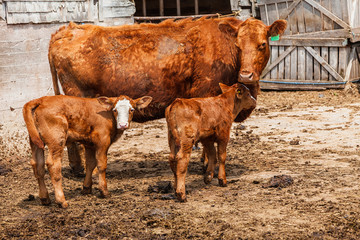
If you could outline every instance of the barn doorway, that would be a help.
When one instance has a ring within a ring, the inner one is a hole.
[[[230,1],[216,0],[211,1],[205,0],[140,0],[135,0],[136,14],[135,12],[134,18],[136,22],[159,22],[166,19],[171,18],[184,18],[189,16],[200,17],[205,15],[210,16],[215,16],[219,14],[223,15],[232,13],[231,8]]]

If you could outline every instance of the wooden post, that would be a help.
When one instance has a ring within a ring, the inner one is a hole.
[[[199,13],[199,11],[198,0],[194,0],[195,10],[195,15],[198,15]]]
[[[181,14],[180,4],[180,0],[176,0],[177,15],[178,16],[182,15]]]
[[[164,0],[159,0],[160,15],[160,16],[164,16]]]
[[[142,8],[143,14],[144,17],[147,16],[146,7],[146,0],[142,0],[142,6],[143,10]]]

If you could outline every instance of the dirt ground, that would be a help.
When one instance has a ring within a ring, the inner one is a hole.
[[[38,197],[38,186],[29,163],[30,155],[25,127],[20,114],[14,120],[2,123],[0,130],[0,239],[15,239],[360,239],[360,161],[359,157],[360,151],[360,96],[355,87],[346,90],[270,92],[263,91],[258,100],[258,106],[252,116],[243,123],[233,125],[226,166],[229,187],[219,187],[215,178],[210,185],[204,185],[200,160],[201,150],[193,151],[186,180],[188,203],[176,202],[170,185],[173,181],[173,176],[167,161],[169,152],[165,119],[148,122],[143,124],[135,123],[118,142],[112,145],[109,155],[107,177],[111,198],[105,199],[99,197],[96,177],[93,194],[81,195],[83,177],[74,177],[70,172],[67,159],[63,161],[63,184],[65,195],[69,203],[69,209],[61,209],[54,203],[49,206],[42,206]],[[272,177],[285,174],[292,178],[289,186],[269,187],[267,183]],[[48,174],[46,180],[51,197],[54,202],[53,189]]]

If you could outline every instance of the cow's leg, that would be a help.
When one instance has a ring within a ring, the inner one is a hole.
[[[56,143],[52,145],[57,145],[57,148],[52,148],[51,149],[49,145],[49,154],[46,160],[46,162],[51,178],[52,183],[54,187],[55,195],[56,202],[62,206],[63,208],[67,208],[68,207],[68,203],[65,199],[62,187],[61,163],[62,155],[64,146]]]
[[[201,159],[201,162],[203,162],[203,173],[205,173],[207,169],[208,165],[208,158],[206,154],[205,153],[205,149],[203,148]]]
[[[216,150],[214,146],[214,142],[210,142],[206,141],[207,142],[203,142],[203,144],[206,157],[207,155],[208,161],[208,165],[206,171],[204,175],[204,180],[205,184],[209,184],[211,181],[214,175],[214,171],[216,162]]]
[[[176,171],[175,175],[176,181],[176,190],[175,188],[176,195],[178,200],[182,202],[186,202],[185,181],[185,179],[186,175],[193,143],[192,139],[187,139],[182,141],[181,146],[175,158],[176,164]]]
[[[110,197],[110,193],[108,192],[106,179],[107,159],[107,148],[104,147],[101,148],[96,150],[97,170],[98,168],[99,178],[99,188],[101,196],[102,197]]]
[[[39,148],[34,144],[30,141],[30,144],[32,152],[32,158],[30,162],[32,166],[35,177],[37,179],[39,186],[39,197],[43,205],[48,205],[51,203],[44,179],[45,173],[45,165],[44,150]]]
[[[83,174],[84,168],[84,164],[82,163],[86,162],[82,160],[82,157],[80,153],[80,149],[79,148],[83,146],[78,144],[73,142],[74,143],[71,143],[67,144],[68,155],[69,161],[69,166],[71,167],[72,171],[75,175],[79,175]]]
[[[92,191],[92,174],[97,164],[96,162],[95,151],[93,148],[86,147],[85,149],[86,165],[86,172],[85,181],[84,179],[82,194],[90,194]]]
[[[224,142],[218,142],[218,150],[219,168],[218,177],[219,185],[223,187],[225,187],[227,186],[227,182],[226,177],[225,168],[226,152],[227,142],[223,141]]]

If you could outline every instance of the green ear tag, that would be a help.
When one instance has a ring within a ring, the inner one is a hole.
[[[271,39],[271,41],[279,41],[279,35],[275,35],[277,36],[273,36],[269,39]]]

